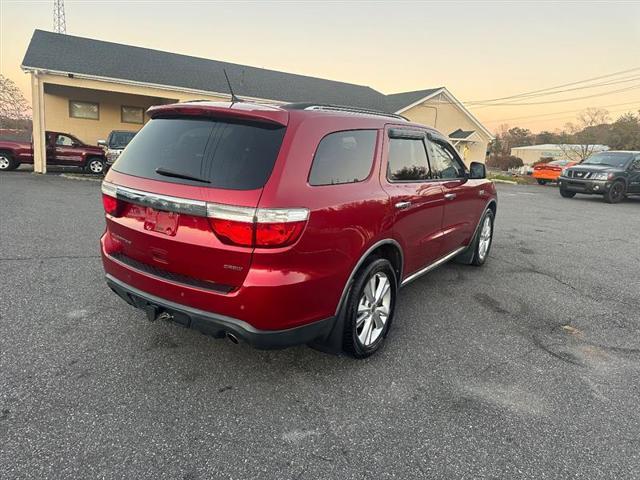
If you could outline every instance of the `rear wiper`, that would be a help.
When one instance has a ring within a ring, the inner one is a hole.
[[[163,167],[159,167],[154,171],[158,174],[164,176],[178,178],[195,181],[205,183],[211,183],[210,181],[205,179],[194,176],[188,174],[177,172]]]

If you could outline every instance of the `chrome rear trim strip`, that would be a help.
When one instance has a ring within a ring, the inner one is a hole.
[[[180,198],[142,191],[126,187],[116,185],[116,198],[131,203],[153,208],[157,210],[188,214],[189,215],[207,217],[207,206],[206,202],[197,200]]]

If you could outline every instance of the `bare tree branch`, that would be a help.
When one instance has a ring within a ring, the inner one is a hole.
[[[4,126],[21,121],[27,120],[31,118],[31,109],[23,94],[13,81],[0,74],[0,126]]]

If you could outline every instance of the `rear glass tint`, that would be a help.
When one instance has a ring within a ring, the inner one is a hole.
[[[112,168],[118,172],[161,181],[236,190],[249,190],[263,187],[269,177],[281,146],[285,131],[284,127],[259,124],[208,119],[176,118],[152,119],[132,140]],[[205,183],[192,180],[161,175],[156,172],[158,168],[186,176],[200,178],[211,183]]]
[[[309,184],[314,186],[350,183],[361,181],[368,177],[372,166],[377,134],[376,130],[358,130],[356,131],[343,131],[330,134],[324,137],[319,144],[314,158],[309,177]]]

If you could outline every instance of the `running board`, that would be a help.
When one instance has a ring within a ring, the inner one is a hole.
[[[431,264],[416,272],[412,274],[406,278],[402,281],[401,286],[404,286],[432,270],[445,263],[460,253],[467,248],[463,246],[455,250]]]

